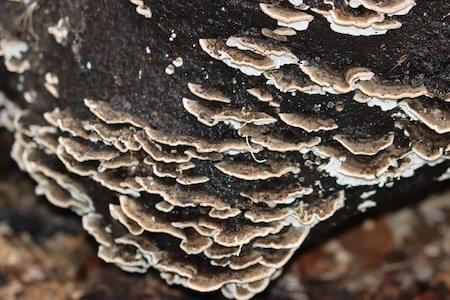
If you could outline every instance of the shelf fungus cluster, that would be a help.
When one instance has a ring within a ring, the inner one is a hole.
[[[265,289],[300,246],[314,225],[329,218],[344,205],[345,191],[336,191],[320,197],[311,197],[313,189],[295,182],[275,188],[269,182],[285,177],[296,177],[302,172],[298,163],[273,157],[262,163],[251,161],[237,161],[232,158],[238,152],[263,151],[264,145],[277,151],[297,150],[319,143],[317,139],[297,144],[255,136],[255,150],[248,149],[247,143],[235,141],[214,145],[207,149],[202,146],[206,141],[184,138],[168,140],[142,119],[131,114],[117,113],[107,102],[87,99],[83,102],[92,114],[82,119],[69,109],[56,108],[44,114],[44,119],[37,122],[29,113],[23,112],[16,120],[16,140],[12,157],[39,183],[35,191],[46,196],[55,205],[73,210],[82,216],[84,228],[93,235],[100,245],[98,256],[130,272],[145,272],[151,267],[156,268],[168,283],[174,283],[205,292],[221,289],[224,295],[231,298],[246,299]],[[238,111],[205,109],[201,104],[190,105],[185,105],[205,126],[213,126],[218,122],[243,122],[257,126],[274,123],[277,119],[261,114]],[[247,182],[248,188],[242,190],[233,203],[213,193],[212,178],[199,170],[205,163],[225,177]],[[93,189],[110,200],[108,205],[100,208]],[[208,98],[219,98],[217,93],[210,93]]]
[[[402,23],[392,17],[397,16],[406,15],[416,5],[415,0],[404,0],[384,1],[370,0],[366,1],[352,0],[323,0],[323,4],[312,8],[302,1],[289,1],[291,5],[290,7],[283,4],[273,4],[261,3],[260,7],[263,12],[272,19],[276,20],[278,25],[285,28],[290,28],[299,31],[307,30],[309,25],[314,19],[314,15],[322,15],[330,24],[330,29],[338,33],[359,36],[365,36],[385,34],[387,31],[397,29],[401,27]],[[283,30],[276,29],[280,32],[287,32]]]
[[[220,291],[229,299],[249,299],[267,288],[305,241],[323,226],[327,229],[373,207],[399,182],[412,182],[418,173],[431,172],[430,182],[448,180],[450,152],[450,107],[448,86],[413,73],[437,62],[428,52],[416,60],[387,66],[377,64],[399,55],[409,26],[408,17],[416,8],[432,10],[427,17],[435,17],[433,7],[410,0],[372,0],[198,1],[196,5],[181,1],[80,1],[80,6],[54,7],[49,1],[39,1],[39,8],[33,11],[34,32],[24,30],[20,35],[9,25],[25,16],[4,15],[2,11],[20,11],[29,4],[13,1],[0,5],[0,51],[4,65],[0,87],[0,123],[15,133],[12,157],[37,183],[36,192],[57,206],[71,210],[81,216],[83,226],[99,244],[98,255],[104,260],[130,272],[144,273],[155,268],[166,282],[202,292]],[[397,49],[384,49],[386,42],[370,35],[389,34],[399,32]],[[173,63],[178,69],[169,76],[165,68]],[[424,17],[422,11],[413,18]]]

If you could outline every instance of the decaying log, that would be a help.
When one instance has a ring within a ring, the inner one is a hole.
[[[38,183],[36,191],[57,206],[73,210],[82,217],[83,226],[99,243],[99,257],[127,271],[143,273],[155,268],[169,284],[177,284],[201,292],[221,291],[227,298],[248,299],[261,292],[275,279],[307,238],[312,239],[374,206],[390,206],[396,196],[444,182],[450,178],[450,126],[449,2],[436,0],[308,0],[270,1],[240,0],[218,1],[173,1],[167,0],[93,1],[7,0],[0,4],[0,50],[7,73],[2,70],[1,123],[16,135],[11,157]]]

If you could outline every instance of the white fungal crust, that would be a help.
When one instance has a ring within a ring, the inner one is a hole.
[[[146,18],[151,18],[152,16],[152,12],[151,8],[147,5],[146,5],[144,0],[129,0],[130,2],[136,6],[136,12],[140,15]]]
[[[4,64],[8,71],[17,73],[21,74],[30,69],[31,66],[29,61],[25,57],[25,55],[29,49],[29,47],[27,43],[18,39],[14,38],[4,38],[0,40],[0,56],[3,56],[4,60]]]
[[[62,45],[66,45],[67,43],[70,30],[70,26],[69,17],[64,17],[66,18],[61,18],[55,25],[51,26],[48,27],[48,33],[52,35],[57,43]]]

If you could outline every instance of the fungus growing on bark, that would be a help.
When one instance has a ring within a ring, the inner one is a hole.
[[[291,126],[300,128],[308,132],[315,132],[323,130],[325,131],[337,129],[339,127],[332,118],[327,119],[323,119],[319,117],[309,116],[300,114],[286,113],[280,113],[279,116],[282,121]]]
[[[0,56],[3,56],[4,60],[4,64],[8,71],[18,73],[23,73],[29,69],[30,69],[30,62],[24,58],[24,54],[30,49],[27,43],[18,39],[6,38],[2,38],[4,39],[0,39]]]
[[[198,97],[199,97],[205,100],[216,101],[220,102],[229,103],[231,102],[231,99],[218,90],[213,88],[208,88],[198,84],[188,83],[188,87],[191,92]]]
[[[391,19],[389,14],[385,14],[384,11],[371,10],[366,8],[362,8],[355,9],[348,5],[340,3],[340,7],[335,7],[334,3],[330,3],[333,7],[333,9],[326,11],[319,11],[319,13],[323,14],[330,24],[331,29],[336,32],[346,34],[358,36],[362,35],[365,36],[385,34],[388,30],[400,28],[402,24],[395,20]]]
[[[150,18],[152,17],[152,13],[151,8],[147,5],[146,5],[144,0],[129,0],[132,4],[136,5],[136,12],[140,15],[144,16],[146,18]]]
[[[99,257],[127,271],[144,273],[154,268],[167,283],[181,285],[200,292],[220,291],[229,298],[248,299],[265,289],[309,236],[313,239],[329,228],[359,213],[360,195],[377,195],[377,207],[382,207],[387,186],[399,191],[411,183],[447,179],[450,156],[448,90],[440,62],[445,60],[444,43],[435,41],[434,36],[446,36],[436,6],[423,0],[415,10],[413,0],[290,1],[266,3],[247,1],[200,1],[196,2],[132,0],[128,1],[81,1],[80,10],[65,4],[55,6],[40,0],[41,9],[35,11],[34,22],[40,29],[37,41],[27,32],[18,33],[10,24],[14,24],[14,12],[0,2],[1,50],[6,69],[23,75],[8,75],[0,86],[9,96],[0,95],[0,122],[14,132],[15,140],[12,155],[20,167],[37,182],[37,192],[47,197],[55,205],[72,210],[82,217],[84,227],[99,244]],[[338,35],[319,19],[309,27],[314,18],[308,11],[323,15],[345,31],[385,31],[403,24],[401,29],[379,37]],[[70,39],[66,33],[61,16],[70,16]],[[395,64],[405,48],[412,59]],[[150,21],[137,16],[133,10],[148,18],[152,15],[149,4],[157,15]],[[53,37],[66,44],[64,48],[54,42]],[[97,68],[87,68],[89,61]],[[344,206],[345,212],[334,216]]]
[[[55,41],[59,44],[66,45],[69,33],[69,25],[70,27],[69,18],[67,17],[59,19],[59,21],[53,26],[49,26],[48,29],[48,33],[52,35],[55,39]]]
[[[347,136],[339,134],[334,136],[334,139],[351,152],[356,155],[375,155],[379,152],[389,147],[393,144],[395,135],[392,132],[386,135],[379,138],[357,139],[352,138],[351,136]]]
[[[290,27],[296,30],[302,31],[307,29],[309,24],[314,18],[313,16],[304,12],[300,10],[288,8],[273,4],[260,3],[260,7],[263,12],[267,15],[273,19],[277,20],[278,25],[283,26]]]
[[[415,0],[391,0],[387,1],[365,0],[349,0],[350,7],[356,8],[362,5],[363,6],[368,9],[390,15],[403,15],[408,13],[412,7],[414,7],[416,4]]]

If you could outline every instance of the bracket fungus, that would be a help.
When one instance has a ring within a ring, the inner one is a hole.
[[[42,0],[33,14],[34,31],[14,28],[20,1],[0,2],[0,53],[3,66],[0,70],[0,123],[14,134],[13,158],[37,183],[36,193],[46,196],[51,203],[79,214],[84,228],[99,244],[98,256],[128,272],[145,273],[154,268],[167,283],[202,292],[221,291],[225,297],[246,300],[265,290],[306,240],[313,239],[370,207],[382,207],[391,192],[405,190],[405,186],[425,186],[436,180],[448,180],[450,152],[450,76],[442,61],[448,61],[448,22],[442,14],[450,9],[449,1],[380,0],[174,1],[131,0],[127,1],[81,0],[75,5]],[[370,195],[370,201],[360,205],[360,195]]]

